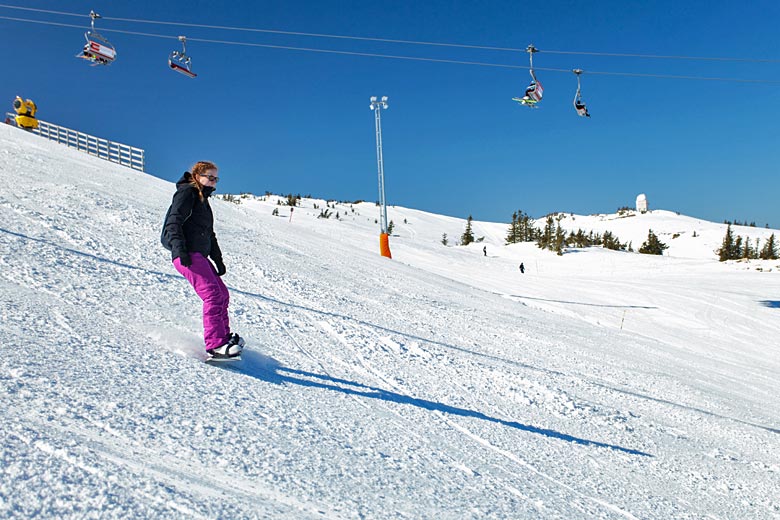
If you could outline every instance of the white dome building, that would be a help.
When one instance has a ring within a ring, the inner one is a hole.
[[[647,198],[645,194],[639,194],[636,199],[636,210],[641,213],[646,213],[648,210],[648,205]]]

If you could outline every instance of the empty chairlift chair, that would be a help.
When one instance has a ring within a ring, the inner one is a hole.
[[[95,20],[102,17],[93,11],[90,12],[91,24],[91,30],[85,33],[86,44],[84,46],[81,54],[76,55],[76,57],[90,61],[93,66],[100,65],[108,65],[114,62],[117,56],[115,47],[104,37],[95,30]]]
[[[186,53],[186,36],[179,36],[178,38],[182,43],[184,49],[180,52],[176,49],[169,55],[168,64],[171,69],[188,77],[193,78],[197,76],[192,70],[191,59]]]

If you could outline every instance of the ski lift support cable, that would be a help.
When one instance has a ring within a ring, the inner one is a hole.
[[[224,40],[196,38],[187,37],[188,41],[195,42],[275,49],[357,56],[439,63],[525,70],[530,70],[528,66],[458,60],[396,55],[304,47],[288,46]],[[733,78],[729,77],[712,77],[660,74],[604,71],[597,71],[589,70],[583,74],[629,77],[670,79],[751,83],[762,84],[780,84],[780,80]],[[107,29],[103,28],[102,32],[168,39],[178,39],[178,36],[114,29]],[[5,20],[81,29],[80,25],[12,17],[0,16],[0,18]],[[540,71],[571,73],[571,69],[540,67],[533,68]]]
[[[342,39],[388,43],[449,47],[510,52],[525,52],[525,49],[517,48],[451,43],[408,40],[316,33],[240,27],[192,23],[113,17],[103,17],[104,20],[111,21],[165,25],[210,29],[287,35],[337,39]],[[580,55],[610,57],[626,57],[630,58],[711,61],[763,63],[780,63],[780,59],[731,57],[719,57],[626,53],[555,50],[545,49],[540,53],[571,55]],[[65,16],[84,17],[83,14],[41,9],[19,6],[0,4],[0,8],[14,9]]]

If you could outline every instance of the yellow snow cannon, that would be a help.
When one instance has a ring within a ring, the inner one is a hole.
[[[17,95],[13,103],[14,110],[17,114],[15,117],[16,126],[27,130],[38,129],[38,121],[35,117],[37,110],[37,106],[32,100],[28,99],[24,100]]]

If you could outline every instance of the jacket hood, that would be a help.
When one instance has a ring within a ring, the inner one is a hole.
[[[191,181],[192,177],[191,173],[187,171],[185,171],[182,176],[177,182],[176,184],[177,188],[180,188],[186,185],[189,185]]]

